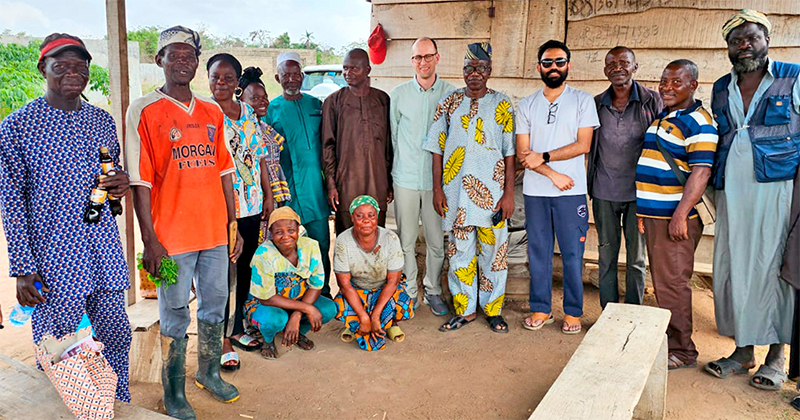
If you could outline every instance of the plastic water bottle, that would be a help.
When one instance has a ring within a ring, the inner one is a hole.
[[[12,310],[10,315],[9,320],[11,324],[16,327],[21,327],[25,325],[30,319],[34,310],[35,310],[35,306],[24,306],[16,303]],[[41,295],[43,286],[41,282],[37,281],[33,284]]]

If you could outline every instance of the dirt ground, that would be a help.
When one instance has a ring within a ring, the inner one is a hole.
[[[191,377],[196,365],[196,343],[191,339],[188,361],[187,395],[201,419],[359,419],[374,420],[425,419],[526,419],[537,405],[581,341],[583,335],[568,336],[558,332],[559,322],[535,333],[522,329],[520,324],[526,313],[524,303],[509,303],[503,313],[511,326],[509,334],[492,334],[482,316],[475,322],[458,331],[447,333],[436,331],[443,321],[422,305],[414,320],[402,324],[408,338],[402,343],[388,343],[386,350],[374,353],[361,352],[354,343],[344,344],[337,338],[341,325],[335,320],[311,336],[317,347],[309,352],[279,346],[280,358],[276,361],[263,360],[257,353],[240,352],[243,369],[223,375],[240,389],[241,400],[223,405],[192,385]],[[749,387],[746,375],[724,380],[714,378],[697,368],[670,372],[668,386],[667,419],[676,420],[800,419],[800,414],[786,403],[795,395],[794,383],[787,383],[780,392],[765,392]],[[734,347],[733,341],[716,334],[711,291],[698,289],[693,292],[695,336],[701,364],[728,354]],[[6,323],[0,334],[0,352],[29,364],[34,363],[29,327],[15,328]],[[0,242],[0,303],[6,321],[15,300],[15,282],[6,276],[8,266],[5,241],[3,237]],[[163,413],[161,384],[132,383],[133,403]],[[598,290],[586,284],[584,328],[590,327],[600,314]],[[561,319],[561,288],[554,289],[554,311],[557,319]],[[757,356],[762,362],[767,348],[758,348]],[[647,304],[654,305],[653,296],[647,296]]]

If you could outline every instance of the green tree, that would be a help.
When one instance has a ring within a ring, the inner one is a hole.
[[[284,32],[284,33],[280,35],[274,40],[270,46],[272,48],[281,48],[285,49],[288,48],[292,48],[291,40],[288,32]]]
[[[7,115],[43,94],[44,88],[44,80],[37,67],[39,52],[39,47],[40,40],[31,40],[27,46],[12,44],[0,45],[0,120],[4,119]],[[99,92],[108,97],[109,93],[109,74],[106,68],[96,65],[91,65],[89,86],[90,90]]]
[[[310,32],[306,30],[303,36],[301,37],[301,41],[306,49],[311,49],[316,47],[316,45],[313,41],[313,33]]]
[[[129,41],[134,41],[139,43],[141,57],[148,57],[151,59],[158,53],[157,48],[158,40],[161,28],[154,26],[147,27],[142,27],[133,31],[129,31],[127,35]]]

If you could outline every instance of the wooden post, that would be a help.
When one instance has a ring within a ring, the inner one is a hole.
[[[112,116],[116,122],[117,134],[124,155],[126,140],[124,136],[125,130],[125,117],[130,102],[129,71],[125,6],[125,0],[106,0],[106,11],[108,42],[108,57],[110,80],[110,87]],[[132,195],[130,194],[123,199],[124,207],[123,217],[120,224],[120,232],[129,269],[129,275],[131,286],[127,295],[127,304],[132,306],[136,301],[137,282],[136,269],[134,223],[134,213]]]

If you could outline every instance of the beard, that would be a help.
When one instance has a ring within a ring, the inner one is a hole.
[[[752,49],[752,57],[748,58],[739,58],[738,55],[740,52],[733,54],[729,53],[729,59],[733,65],[734,69],[737,73],[749,73],[760,69],[766,65],[768,52],[766,48],[761,50]]]
[[[552,89],[559,88],[566,80],[568,75],[568,71],[566,69],[562,72],[556,69],[554,69],[547,72],[540,72],[541,78],[544,83],[547,87]],[[560,76],[557,78],[551,78],[550,75],[555,73]]]

